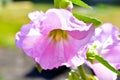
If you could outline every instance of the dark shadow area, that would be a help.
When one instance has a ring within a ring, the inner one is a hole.
[[[84,63],[83,67],[86,72],[86,73],[90,74],[95,75],[94,71],[87,65],[85,64]]]
[[[60,67],[58,69],[48,70],[43,70],[40,74],[38,71],[35,66],[30,72],[25,75],[26,78],[41,78],[41,77],[46,79],[47,80],[51,80],[56,77],[69,71],[70,71],[70,69],[64,66]]]
[[[120,75],[119,77],[118,75],[116,80],[120,80]]]
[[[120,80],[120,75],[117,75],[117,79],[115,80]],[[120,72],[120,69],[119,70]]]
[[[120,5],[120,0],[83,0],[84,2],[90,5],[105,4],[112,5]]]

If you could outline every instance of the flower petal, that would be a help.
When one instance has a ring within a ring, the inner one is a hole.
[[[20,48],[22,48],[22,42],[27,34],[28,34],[32,25],[31,24],[28,24],[24,25],[21,29],[21,31],[16,34],[16,45]]]
[[[96,39],[102,42],[102,43],[106,41],[108,38],[109,37],[113,35],[115,35],[116,31],[118,32],[118,31],[113,25],[109,23],[106,23],[101,26],[95,29],[95,33]]]
[[[96,75],[99,80],[116,80],[117,76],[117,74],[115,74],[115,73],[111,71],[107,68],[101,64],[100,63],[96,63],[92,65],[92,68]]]
[[[67,31],[69,34],[70,35],[74,38],[78,39],[79,40],[83,39],[89,36],[90,35],[91,36],[92,36],[94,32],[94,28],[91,24],[88,26],[81,26],[84,28],[75,30],[74,29],[70,31],[69,30]],[[89,38],[90,38],[91,37],[89,37]]]
[[[44,17],[42,16],[46,15],[41,11],[35,11],[30,13],[29,12],[28,17],[33,21],[41,21]]]
[[[46,12],[46,16],[45,14],[46,18],[41,22],[40,28],[42,33],[44,34],[48,34],[51,30],[56,29],[60,29],[61,23],[59,17],[56,13],[49,10],[49,12]]]
[[[119,62],[120,62],[120,45],[114,45],[109,47],[109,51],[107,51],[107,53],[103,55],[104,58],[110,62],[114,64],[115,64],[119,63],[119,66],[120,64]],[[118,69],[118,68],[117,67],[117,69]]]
[[[42,42],[40,41],[36,43],[40,45],[34,48],[38,50],[34,50],[37,51],[39,55],[38,57],[35,57],[35,62],[36,60],[39,64],[40,62],[41,67],[44,69],[49,69],[56,68],[63,65],[69,66],[67,65],[72,66],[77,66],[83,64],[85,58],[83,56],[82,58],[82,53],[84,53],[88,50],[86,48],[85,52],[77,53],[81,47],[81,52],[84,48],[76,43],[76,40],[74,45],[73,42],[72,44],[73,40],[68,41],[68,43],[66,40],[62,40],[59,42],[55,43],[51,40],[53,39],[46,39],[48,38],[44,39]],[[79,60],[78,63],[75,63],[75,60]]]
[[[36,61],[40,64],[43,69],[49,69],[58,68],[58,67],[62,65],[60,64],[64,62],[64,57],[60,55],[63,55],[62,49],[61,51],[62,46],[56,44],[56,45],[50,41],[49,43],[49,40],[43,40],[46,41],[41,44],[45,44],[41,46],[38,48],[43,47],[43,50],[40,49],[38,52],[39,56],[35,57],[35,61]]]
[[[21,32],[18,32],[16,35],[16,43],[18,47],[23,49],[27,54],[28,56],[29,54],[29,56],[33,54],[31,51],[34,46],[35,42],[36,44],[37,39],[41,38],[41,34],[40,34],[38,29],[33,28],[31,24],[27,25],[26,25],[21,28]]]

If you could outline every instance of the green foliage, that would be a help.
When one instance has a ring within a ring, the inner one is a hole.
[[[0,74],[0,80],[4,80],[3,75]]]
[[[61,0],[60,4],[59,2],[59,7],[62,8],[67,8],[71,6],[73,4],[68,0]]]
[[[67,80],[81,80],[79,74],[72,70],[71,71],[70,73],[69,71],[69,79]]]
[[[69,0],[54,0],[54,7],[57,8],[68,8],[73,6],[71,1]]]
[[[92,8],[90,6],[81,0],[70,0],[71,2],[79,6],[81,6],[87,8]]]
[[[54,0],[54,6],[55,8],[59,8],[59,1],[62,1],[60,0]]]
[[[50,4],[35,4],[28,2],[17,2],[15,3],[11,3],[10,5],[6,5],[6,7],[0,8],[0,47],[12,47],[12,48],[16,47],[15,44],[15,35],[20,29],[24,24],[28,24],[30,21],[28,17],[28,13],[32,12],[33,11],[38,10],[38,11],[40,10],[45,11],[49,8],[54,7]]]
[[[87,8],[91,8],[91,7],[81,0],[54,0],[54,6],[57,8],[66,8],[71,6],[72,4],[72,3],[76,5],[81,6]]]
[[[74,16],[78,19],[87,23],[93,23],[94,26],[98,26],[102,23],[100,21],[94,18],[89,17],[81,15],[77,13],[73,13]]]

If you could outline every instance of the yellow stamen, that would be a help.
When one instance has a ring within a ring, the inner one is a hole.
[[[54,29],[56,30],[52,30],[49,34],[48,37],[52,37],[52,38],[54,42],[58,42],[62,40],[61,39],[67,40],[68,39],[67,32],[63,30],[59,29]]]

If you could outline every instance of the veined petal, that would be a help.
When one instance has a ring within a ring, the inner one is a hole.
[[[39,40],[37,40],[38,42],[37,41],[35,46],[34,44],[35,48],[32,50],[35,50],[37,53],[36,52],[37,56],[34,56],[35,61],[36,61],[40,64],[43,69],[47,69],[58,68],[56,67],[64,65],[69,66],[67,65],[72,66],[76,66],[80,65],[84,63],[85,55],[85,54],[87,51],[87,46],[84,46],[88,41],[86,37],[84,40],[78,40],[73,38],[68,35],[69,36],[67,40],[62,39],[62,40],[58,42],[54,42],[52,38],[50,37],[46,37],[45,39],[45,37]],[[86,41],[85,44],[84,43],[83,45],[84,41]],[[76,62],[77,60],[77,64]]]
[[[38,52],[39,56],[35,57],[35,61],[39,63],[43,69],[50,69],[57,68],[62,65],[60,64],[64,62],[64,56],[60,56],[64,53],[62,51],[62,47],[59,43],[59,45],[56,44],[56,45],[50,40],[43,40],[46,42],[40,44],[45,44],[42,46],[40,46],[36,49],[43,47],[43,50],[39,50]]]
[[[87,51],[87,47],[86,49],[82,47],[84,46],[78,44],[78,40],[75,41],[75,39],[71,39],[71,37],[68,41],[64,40],[64,39],[58,42],[54,43],[55,42],[51,40],[53,39],[47,38],[45,38],[45,39],[38,42],[36,43],[40,45],[34,48],[37,49],[34,51],[37,51],[39,55],[38,58],[36,55],[35,60],[36,61],[39,63],[40,63],[41,67],[44,69],[49,69],[56,68],[63,65],[70,66],[76,66],[80,65],[84,63],[85,56],[83,56]],[[82,40],[81,42],[83,43]],[[82,51],[84,52],[79,52]],[[78,61],[77,63],[75,62]],[[74,44],[73,42],[74,40]]]

